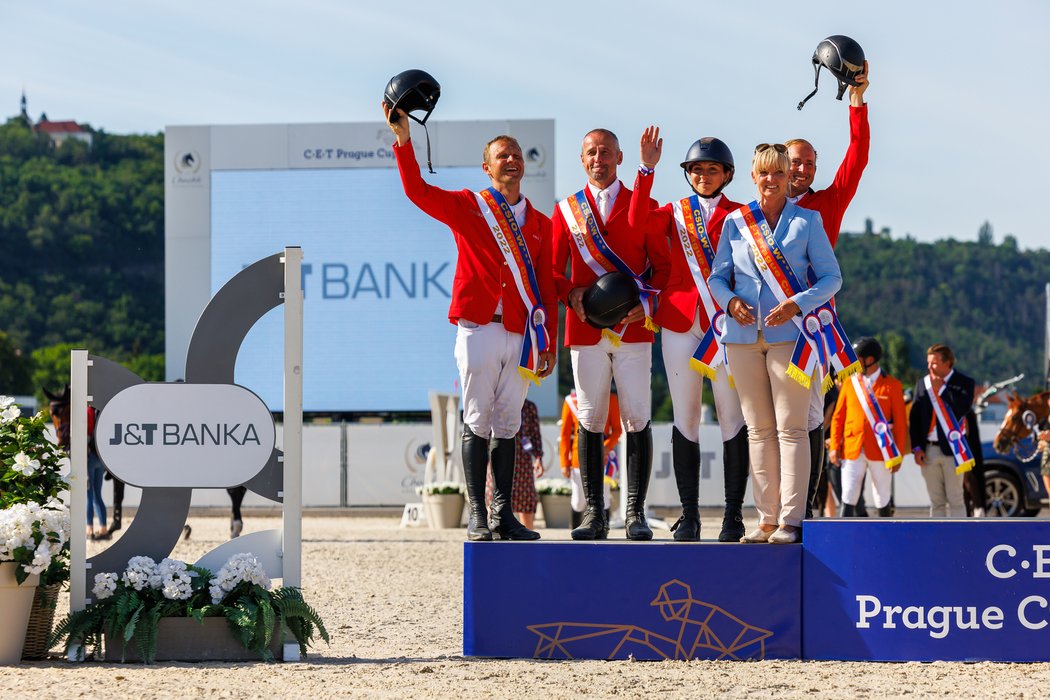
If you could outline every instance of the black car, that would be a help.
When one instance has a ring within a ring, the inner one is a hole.
[[[1028,462],[1022,462],[1012,451],[1007,454],[1000,454],[993,447],[991,441],[981,442],[984,457],[987,506],[986,515],[1000,517],[1036,516],[1048,501],[1048,495],[1044,487],[1040,471],[1040,460],[1038,456]]]

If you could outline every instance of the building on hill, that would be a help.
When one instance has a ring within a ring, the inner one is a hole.
[[[48,119],[46,113],[41,113],[40,119],[35,124],[28,114],[26,93],[23,89],[20,105],[20,116],[35,132],[47,134],[54,145],[59,148],[65,140],[71,138],[84,142],[90,147],[92,143],[93,134],[73,120],[53,121]]]

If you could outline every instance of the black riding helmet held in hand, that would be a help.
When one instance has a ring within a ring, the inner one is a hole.
[[[426,122],[434,109],[440,96],[440,85],[428,72],[418,69],[410,69],[396,75],[390,79],[384,92],[383,102],[390,107],[389,122],[394,125],[399,120],[398,109],[404,111],[407,116],[424,127],[427,145],[427,163],[429,172],[434,173],[431,162],[431,151]],[[412,115],[417,111],[424,111],[422,119]]]
[[[730,149],[723,141],[714,137],[704,137],[691,144],[684,159],[680,165],[683,169],[684,174],[692,189],[692,184],[689,178],[689,168],[692,164],[702,162],[713,162],[722,164],[726,173],[726,177],[721,186],[710,197],[718,196],[727,185],[732,181],[735,170],[734,160]]]
[[[880,343],[874,337],[861,337],[853,343],[853,348],[858,358],[870,358],[877,362],[881,360],[883,351]]]
[[[864,71],[865,56],[862,47],[852,38],[842,35],[834,35],[828,37],[819,43],[812,58],[815,74],[815,89],[799,103],[798,107],[800,111],[807,101],[816,94],[819,84],[819,72],[821,67],[825,67],[838,81],[838,90],[836,99],[841,100],[848,86],[857,87],[856,76]]]

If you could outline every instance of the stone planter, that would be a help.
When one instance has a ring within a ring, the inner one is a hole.
[[[32,575],[19,586],[15,578],[16,562],[1,562],[0,567],[0,618],[2,625],[0,632],[0,665],[18,664],[21,660],[27,627],[39,579],[39,575]]]
[[[543,516],[546,528],[569,528],[571,525],[571,499],[570,495],[544,494],[540,496],[540,503],[542,508]]]
[[[459,528],[462,523],[463,514],[465,503],[465,498],[462,494],[457,493],[453,494],[423,494],[423,503],[428,525],[432,528],[439,529]]]
[[[156,661],[261,661],[260,655],[248,650],[230,633],[227,621],[224,617],[204,618],[202,625],[192,618],[161,618],[158,624]],[[142,662],[137,640],[134,636],[125,646],[121,637],[115,639],[106,633],[104,641],[107,662]],[[282,660],[282,647],[278,623],[275,635],[270,645],[270,650],[276,660]]]

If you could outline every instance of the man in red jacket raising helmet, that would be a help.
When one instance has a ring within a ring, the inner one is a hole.
[[[864,94],[868,86],[868,61],[864,62],[864,72],[853,77],[858,86],[849,87],[849,116],[850,138],[848,149],[831,185],[823,190],[815,191],[812,187],[816,172],[817,153],[812,144],[802,138],[786,141],[790,163],[788,186],[788,199],[799,206],[819,212],[832,247],[836,246],[845,212],[855,194],[868,159],[870,138],[867,105],[864,101]],[[823,462],[824,438],[823,415],[823,395],[815,381],[809,416],[809,437],[811,449],[811,467],[806,509],[806,518],[812,517],[812,504],[818,478]]]
[[[485,145],[482,167],[492,186],[480,192],[442,190],[423,181],[410,140],[409,122],[404,111],[397,108],[398,119],[389,124],[397,139],[394,152],[405,193],[416,206],[451,229],[459,252],[448,319],[457,326],[455,356],[461,379],[464,429],[462,453],[470,510],[468,538],[475,541],[492,540],[494,534],[503,539],[524,540],[538,539],[539,534],[524,527],[512,514],[511,499],[516,442],[523,404],[529,383],[550,375],[555,365],[554,343],[557,337],[557,299],[551,267],[552,249],[550,220],[523,197],[520,186],[526,168],[519,143],[512,136],[498,136]],[[484,498],[490,441],[494,489],[491,521],[487,516]],[[391,105],[383,103],[384,113],[389,122]]]

